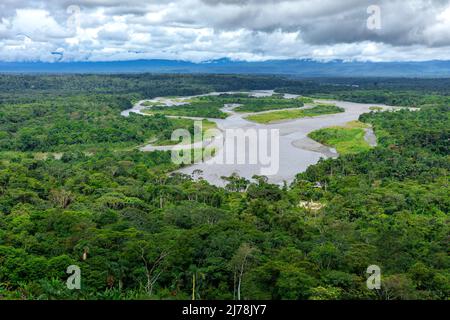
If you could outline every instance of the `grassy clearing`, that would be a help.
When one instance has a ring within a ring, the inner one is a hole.
[[[274,122],[287,120],[308,117],[320,116],[320,115],[340,113],[346,111],[342,108],[338,107],[334,105],[319,105],[313,108],[301,110],[289,110],[277,111],[268,113],[251,115],[245,118],[248,120],[259,123],[266,124]]]
[[[371,148],[364,138],[365,134],[365,129],[369,126],[358,121],[353,121],[342,127],[333,127],[317,130],[308,135],[311,139],[315,140],[325,145],[335,148],[340,155],[353,154],[367,151],[371,149]]]
[[[351,121],[347,123],[347,124],[343,127],[351,129],[352,128],[358,128],[365,129],[370,127],[370,125],[356,120],[355,121]]]

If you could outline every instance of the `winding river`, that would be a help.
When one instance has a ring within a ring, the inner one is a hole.
[[[279,147],[279,168],[278,173],[268,176],[270,183],[281,184],[285,181],[290,183],[299,172],[303,172],[311,165],[315,164],[322,158],[334,157],[338,156],[335,150],[319,143],[307,137],[310,132],[327,127],[344,125],[351,121],[357,120],[361,114],[369,112],[373,104],[366,104],[329,100],[317,100],[314,102],[334,104],[346,110],[342,113],[295,119],[268,124],[262,124],[251,122],[244,118],[249,114],[233,112],[235,105],[225,105],[222,110],[231,115],[225,119],[207,119],[216,123],[219,130],[223,132],[228,129],[278,129],[280,134]],[[201,172],[200,177],[217,186],[225,186],[225,182],[221,177],[235,173],[250,180],[254,175],[261,175],[261,164],[223,164],[197,163],[177,171],[186,174],[193,174],[193,172]],[[131,109],[122,112],[123,117],[133,113],[147,115],[141,111],[147,107],[142,104],[146,101],[162,103],[168,107],[182,104],[191,97],[173,98],[159,98],[141,101]],[[142,151],[171,150],[175,146],[154,146],[150,144],[141,148]],[[366,129],[366,141],[372,145],[376,145],[376,138],[371,129]],[[271,96],[274,91],[253,91],[248,93],[254,96]],[[378,105],[385,110],[395,110],[397,107]],[[285,98],[295,98],[299,95],[286,94]],[[207,95],[218,95],[222,93],[215,92]],[[308,108],[313,106],[306,105],[302,108]],[[184,118],[197,119],[191,117]],[[199,147],[201,144],[193,147]]]

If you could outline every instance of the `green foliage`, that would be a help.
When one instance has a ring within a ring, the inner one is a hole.
[[[370,150],[370,146],[365,140],[365,130],[360,128],[332,127],[334,128],[327,128],[318,130],[310,133],[308,136],[313,139],[325,145],[330,146],[335,148],[340,155],[344,155],[349,154],[363,152]]]
[[[418,107],[438,106],[450,103],[450,79],[419,79],[375,78],[335,78],[333,79],[323,79],[298,81],[295,83],[290,83],[276,89],[277,93],[287,93],[305,95],[311,96],[315,98],[332,99],[363,103],[392,105],[395,106]]]
[[[241,299],[448,299],[450,295],[448,244],[450,199],[448,190],[449,154],[449,105],[423,107],[421,111],[380,112],[363,115],[360,120],[372,124],[380,142],[379,146],[363,153],[344,155],[336,159],[323,160],[299,174],[292,185],[282,187],[268,183],[266,177],[254,177],[252,182],[235,175],[228,178],[227,188],[219,188],[178,173],[171,173],[175,168],[167,152],[142,153],[131,148],[169,128],[171,121],[161,116],[120,118],[120,111],[129,106],[129,100],[118,100],[116,94],[124,94],[131,100],[166,95],[186,95],[218,90],[265,89],[299,86],[308,96],[325,90],[314,82],[290,80],[269,77],[124,75],[120,76],[64,76],[64,82],[60,76],[0,76],[0,114],[0,299],[191,299],[194,274],[197,299],[236,299],[236,282],[241,277]],[[380,265],[382,273],[382,289],[374,292],[366,289],[366,268],[373,264]],[[82,290],[68,290],[65,285],[68,265],[79,265],[82,273]],[[439,83],[410,81],[404,85],[418,93],[448,90]],[[300,205],[301,201],[316,201],[324,207],[314,210]],[[400,83],[386,80],[392,91],[406,90]],[[44,152],[47,156],[37,157],[36,150]]]
[[[245,119],[252,121],[265,124],[273,122],[294,119],[306,117],[313,117],[322,115],[340,113],[345,111],[344,109],[333,105],[323,105],[321,104],[309,109],[297,110],[287,110],[277,111],[260,114],[250,115]]]
[[[237,112],[249,112],[247,113],[282,109],[299,108],[303,107],[304,103],[299,99],[285,99],[281,96],[274,95],[270,97],[251,97],[232,99],[224,100],[229,104],[237,104],[241,105],[234,109]]]
[[[226,118],[228,115],[220,110],[226,105],[239,105],[233,110],[237,112],[258,112],[282,109],[299,108],[304,106],[303,102],[299,99],[286,99],[282,96],[275,95],[268,97],[255,97],[244,94],[221,94],[217,95],[197,97],[186,100],[183,105],[169,106],[159,105],[156,103],[149,103],[148,105],[150,108],[146,111],[152,114],[161,114],[175,116],[204,117],[207,118]]]
[[[171,120],[161,116],[147,117],[132,114],[128,117],[119,116],[121,110],[131,107],[131,103],[120,103],[112,96],[101,97],[90,97],[72,96],[62,98],[23,104],[3,104],[0,108],[0,150],[56,152],[82,149],[92,151],[102,148],[123,148],[143,143],[151,137],[157,135],[165,138],[169,137],[175,125]]]
[[[184,105],[174,106],[166,107],[168,106],[154,106],[147,111],[152,114],[161,114],[175,116],[187,116],[191,117],[214,118],[219,118],[223,119],[227,117],[227,114],[219,110],[223,108],[223,104],[219,102],[213,101],[194,101]]]

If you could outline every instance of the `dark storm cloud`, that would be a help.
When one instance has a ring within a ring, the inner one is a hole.
[[[364,41],[375,41],[395,45],[412,45],[416,44],[433,45],[450,45],[450,41],[439,41],[432,44],[427,37],[427,31],[432,26],[439,23],[436,18],[439,13],[445,11],[449,4],[447,0],[402,1],[384,0],[386,1],[352,0],[345,1],[309,0],[274,1],[268,0],[263,1],[243,0],[201,0],[206,4],[216,8],[220,7],[221,16],[213,19],[206,18],[209,23],[220,29],[228,30],[243,27],[251,30],[268,32],[278,29],[289,31],[297,30],[301,32],[304,41],[313,44],[325,44],[348,43]],[[367,20],[370,15],[367,11],[368,7],[375,4],[379,6],[381,13],[381,30],[374,31],[367,28]]]

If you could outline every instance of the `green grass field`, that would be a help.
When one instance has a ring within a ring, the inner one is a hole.
[[[308,135],[310,138],[330,147],[334,147],[340,155],[360,153],[371,149],[370,145],[364,140],[366,124],[356,121],[348,123],[346,127],[333,127],[317,130]]]
[[[308,117],[320,116],[320,115],[340,113],[345,111],[344,109],[333,105],[319,105],[313,108],[301,110],[285,110],[253,115],[246,117],[247,120],[255,122],[264,124],[268,124],[274,122],[287,120]]]

